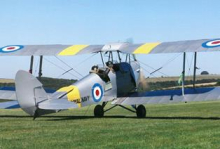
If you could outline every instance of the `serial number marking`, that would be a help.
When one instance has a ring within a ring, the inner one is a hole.
[[[89,101],[90,96],[85,96],[87,97],[82,97],[81,100],[83,102]]]

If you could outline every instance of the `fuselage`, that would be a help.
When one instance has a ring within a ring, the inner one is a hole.
[[[90,71],[90,73],[86,76],[75,83],[67,87],[64,87],[60,89],[53,95],[57,97],[64,95],[62,98],[66,98],[70,101],[75,102],[77,103],[79,107],[81,107],[101,102],[105,102],[110,101],[117,98],[118,97],[123,97],[127,95],[136,90],[139,83],[140,75],[140,65],[137,61],[133,61],[129,63],[126,62],[116,63],[110,68],[108,67],[103,67],[94,72],[95,71]]]

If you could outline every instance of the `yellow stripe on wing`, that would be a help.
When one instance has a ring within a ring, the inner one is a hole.
[[[132,53],[136,54],[147,54],[151,52],[154,48],[160,44],[159,42],[155,43],[147,43],[140,46]]]
[[[74,55],[76,54],[83,49],[89,46],[90,45],[74,45],[72,46],[71,46],[65,49],[58,54],[59,55],[63,56]]]

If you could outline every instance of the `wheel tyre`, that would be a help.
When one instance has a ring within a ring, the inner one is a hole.
[[[100,105],[96,105],[96,107],[94,109],[94,116],[97,117],[103,117],[104,115],[104,111],[102,106]]]
[[[146,116],[146,110],[144,106],[143,105],[139,105],[136,110],[137,117],[140,118],[145,118]]]

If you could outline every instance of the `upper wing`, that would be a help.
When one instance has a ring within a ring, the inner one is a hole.
[[[162,42],[148,43],[140,44],[118,43],[114,43],[103,45],[10,45],[2,47],[0,47],[0,56],[27,56],[32,55],[36,56],[43,55],[49,56],[53,55],[68,56],[91,53],[110,51],[116,51],[116,50],[120,51],[124,53],[135,54],[146,54],[165,53],[169,53],[192,52],[199,52],[216,51],[220,51],[220,39],[204,39],[200,40],[190,40],[186,41],[166,42]]]
[[[121,50],[121,51],[126,53],[141,54],[148,54],[167,53],[173,53],[192,52],[203,52],[216,51],[220,51],[220,39],[204,39],[200,40],[192,40],[184,41],[168,42],[164,42],[160,43],[160,42],[151,43],[139,44],[135,44],[131,46],[129,46]]]
[[[217,87],[213,88],[205,88],[189,89],[185,89],[185,95],[183,98],[181,89],[177,90],[169,90],[153,91],[142,93],[132,94],[132,95],[128,97],[124,97],[118,98],[119,99],[113,101],[112,104],[127,105],[131,105],[150,104],[157,104],[176,103],[180,102],[199,101],[219,100],[220,100],[220,94],[219,96],[220,88],[220,87]]]
[[[103,45],[9,45],[0,48],[0,56],[28,56],[32,55],[37,56],[41,55],[50,56],[54,55],[69,56],[79,54],[93,53],[101,51]]]

